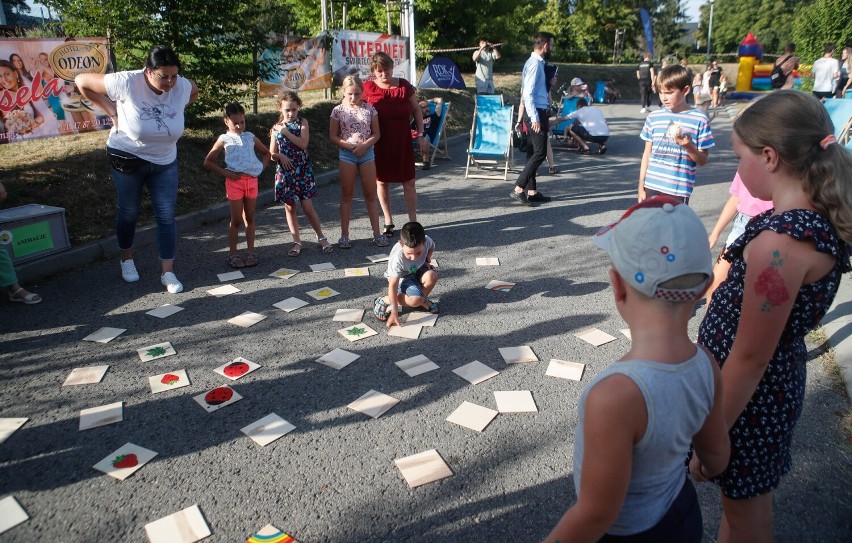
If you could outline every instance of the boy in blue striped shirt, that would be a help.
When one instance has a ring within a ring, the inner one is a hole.
[[[641,165],[638,188],[638,199],[641,203],[647,197],[658,195],[668,195],[688,204],[695,182],[696,167],[708,163],[709,148],[715,146],[708,117],[701,111],[690,107],[685,101],[690,91],[690,77],[687,69],[679,65],[665,67],[658,76],[657,85],[664,108],[648,115],[640,136],[646,143]]]

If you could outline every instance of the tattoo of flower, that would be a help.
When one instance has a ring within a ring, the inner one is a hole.
[[[774,250],[769,266],[761,272],[755,285],[755,292],[760,295],[765,296],[766,300],[761,304],[761,312],[768,312],[774,307],[778,306],[786,302],[790,297],[783,279],[778,270],[783,263],[778,250]]]

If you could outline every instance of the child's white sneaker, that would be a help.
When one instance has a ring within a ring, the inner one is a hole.
[[[120,260],[120,265],[122,277],[125,282],[137,282],[140,278],[133,259],[132,258],[125,260]]]
[[[177,278],[173,272],[164,272],[161,277],[161,282],[163,286],[166,286],[168,292],[172,294],[176,294],[182,292],[184,288],[181,282]]]

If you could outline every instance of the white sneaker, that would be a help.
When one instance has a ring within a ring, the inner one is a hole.
[[[184,288],[181,282],[177,278],[173,272],[164,272],[161,277],[161,281],[162,285],[166,286],[168,292],[172,294],[176,294],[182,292]]]
[[[640,113],[645,113],[647,112],[646,108],[642,108],[640,111]]]
[[[124,281],[129,282],[137,282],[140,278],[133,259],[132,258],[127,260],[120,260],[120,265],[122,277]]]

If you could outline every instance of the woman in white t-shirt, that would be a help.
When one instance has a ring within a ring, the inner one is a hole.
[[[183,291],[183,286],[173,272],[176,241],[175,210],[177,195],[178,173],[176,143],[184,131],[184,110],[197,98],[198,90],[193,82],[180,76],[180,62],[176,53],[168,46],[155,46],[150,50],[143,69],[106,74],[80,74],[74,80],[82,95],[110,116],[113,123],[107,141],[107,149],[118,197],[118,215],[116,221],[116,233],[121,254],[121,271],[123,279],[128,282],[138,281],[139,277],[132,256],[132,250],[136,224],[144,185],[151,195],[157,228],[157,240],[162,272],[161,282],[171,294]]]

